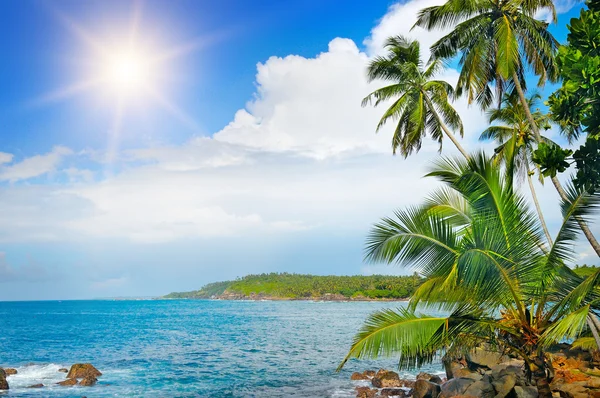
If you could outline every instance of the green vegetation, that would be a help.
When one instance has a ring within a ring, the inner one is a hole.
[[[225,294],[249,297],[256,295],[273,298],[292,299],[303,299],[320,298],[328,294],[339,295],[349,299],[399,299],[408,298],[422,282],[422,278],[416,274],[411,276],[386,276],[382,275],[362,276],[322,276],[282,273],[268,273],[270,274],[249,275],[234,281],[217,282],[209,284],[197,291],[169,294],[164,298],[209,298]]]
[[[452,29],[447,35],[432,45],[430,66],[458,59],[460,74],[455,90],[444,89],[445,95],[466,96],[469,103],[476,103],[488,113],[490,125],[481,135],[498,143],[493,159],[484,154],[469,155],[458,145],[466,160],[446,159],[437,162],[428,176],[437,178],[444,186],[418,206],[395,212],[394,217],[382,219],[372,230],[366,243],[368,261],[411,266],[425,278],[405,309],[380,311],[371,315],[357,335],[341,367],[350,359],[398,355],[400,368],[413,368],[432,361],[441,353],[450,359],[485,343],[523,359],[528,377],[535,380],[540,397],[553,397],[549,385],[553,374],[551,362],[546,354],[549,347],[563,340],[574,340],[574,346],[600,350],[600,268],[585,266],[569,269],[576,257],[573,247],[581,231],[599,257],[600,246],[587,224],[600,205],[600,0],[587,0],[588,7],[569,25],[568,45],[560,47],[548,29],[548,23],[537,19],[543,13],[557,19],[552,0],[471,0],[447,0],[445,4],[422,9],[415,25],[425,29]],[[388,43],[389,57],[377,59],[367,68],[368,78],[398,81],[371,94],[376,99],[395,99],[377,128],[389,118],[399,120],[392,147],[399,147],[405,156],[419,149],[421,137],[429,133],[439,140],[443,123],[433,117],[447,105],[438,103],[425,113],[421,102],[406,98],[421,84],[415,98],[426,98],[424,72],[417,57],[408,57],[420,48],[413,42],[391,38]],[[559,195],[562,223],[554,235],[546,228],[531,176],[537,173],[541,183],[549,176]],[[539,96],[527,94],[526,82],[531,71],[539,78],[538,85],[563,79],[561,88],[549,98],[550,116],[533,107]],[[570,144],[586,131],[587,143],[574,153],[541,136],[540,128],[546,129],[551,121],[558,124]],[[536,211],[532,211],[515,182],[519,176],[527,176]],[[573,162],[577,167],[576,177],[561,183],[556,175],[567,170]],[[416,309],[442,311],[445,316],[428,316]],[[455,127],[463,124],[446,118]]]

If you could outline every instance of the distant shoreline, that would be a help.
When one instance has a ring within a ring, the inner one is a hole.
[[[266,301],[293,301],[316,302],[408,302],[411,298],[381,298],[377,299],[373,298],[331,298],[327,297],[303,298],[272,297],[243,297],[236,298],[214,297],[209,298],[195,297],[177,298],[159,297],[154,300],[187,300],[191,301],[196,300],[223,301],[251,301],[255,302]]]

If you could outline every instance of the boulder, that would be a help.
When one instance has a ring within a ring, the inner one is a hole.
[[[356,398],[375,398],[376,396],[377,391],[376,389],[372,389],[368,387],[356,387]]]
[[[60,368],[59,370],[58,368],[58,372],[67,373],[68,373],[68,369],[64,368]]]
[[[4,368],[4,370],[6,374],[6,376],[14,375],[18,373],[16,369],[12,368]]]
[[[458,359],[445,356],[441,359],[445,369],[447,380],[451,379],[455,377],[454,373],[463,369],[467,369],[467,364],[465,360],[461,358]]]
[[[464,395],[467,390],[471,385],[475,383],[474,379],[462,378],[454,378],[449,380],[441,386],[440,398],[446,398],[459,396]]]
[[[398,397],[403,398],[407,397],[407,395],[405,391],[399,388],[385,388],[380,391],[380,397]]]
[[[505,374],[500,378],[494,379],[492,383],[496,391],[496,398],[503,398],[511,395],[515,386],[517,383],[517,376],[514,374]]]
[[[558,384],[552,383],[551,388],[553,392],[558,392],[561,397],[574,398],[586,398],[589,396],[588,391],[582,384],[582,382],[573,382],[575,383]]]
[[[472,371],[467,368],[462,368],[458,369],[453,370],[453,378],[469,378],[475,380],[479,380],[482,378],[482,374],[476,371]]]
[[[536,387],[532,386],[528,386],[524,387],[520,386],[515,386],[514,389],[514,396],[517,398],[537,398],[538,396],[538,391]]]
[[[28,386],[27,388],[40,388],[44,387],[44,384],[38,383],[40,384],[36,384]]]
[[[480,380],[476,381],[466,388],[464,395],[474,396],[484,398],[493,398],[497,395],[492,384],[490,377],[486,375],[487,376],[482,376]]]
[[[63,386],[73,386],[77,384],[77,379],[73,378],[69,378],[65,380],[57,383],[56,384]]]
[[[79,363],[81,364],[76,364],[72,365],[67,375],[67,378],[77,378],[75,379],[90,377],[97,377],[103,374],[95,368],[92,364],[88,363],[83,364]]]
[[[97,379],[97,378],[93,376],[89,376],[84,378],[79,382],[79,385],[84,386],[92,386],[96,384],[98,380]]]
[[[497,365],[493,366],[491,371],[491,375],[494,380],[499,380],[503,379],[507,375],[512,375],[516,378],[515,385],[522,386],[530,386],[531,384],[527,379],[525,375],[523,361],[510,361]]]
[[[418,380],[421,379],[429,381],[437,384],[441,384],[443,383],[442,379],[438,376],[423,372],[421,372],[417,375],[416,379]]]
[[[363,374],[368,377],[371,378],[373,378],[376,374],[376,372],[372,370],[366,370]]]
[[[423,379],[421,379],[416,381],[413,390],[413,395],[412,393],[413,398],[437,398],[440,393],[441,389],[439,385]]]
[[[9,388],[8,381],[7,383],[6,377],[6,373],[3,368],[0,368],[0,390],[8,390]]]
[[[399,377],[398,373],[391,371],[387,371],[385,372],[378,372],[376,376],[371,380],[372,385],[377,388],[396,387],[402,387],[402,382]]]
[[[598,377],[590,377],[586,382],[585,387],[590,388],[596,389],[600,389],[600,378]]]
[[[363,374],[364,373],[355,372],[350,376],[351,380],[369,380],[369,377]]]
[[[483,367],[490,368],[490,370],[493,366],[506,361],[510,359],[501,352],[498,351],[487,345],[482,345],[484,346],[477,347],[467,354],[466,360],[470,368]]]

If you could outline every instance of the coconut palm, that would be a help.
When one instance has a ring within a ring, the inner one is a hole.
[[[444,5],[425,8],[421,10],[415,25],[430,30],[438,28],[454,28],[451,32],[431,46],[432,57],[439,59],[451,59],[460,54],[459,62],[461,70],[456,90],[458,96],[466,92],[469,102],[477,101],[485,110],[491,105],[493,98],[491,83],[496,87],[498,101],[502,98],[502,93],[508,88],[515,88],[537,142],[542,142],[542,137],[527,104],[525,94],[526,86],[524,77],[526,66],[530,67],[539,78],[538,84],[543,85],[547,80],[554,81],[558,80],[558,68],[555,58],[558,42],[547,29],[548,23],[535,18],[540,13],[546,11],[556,21],[556,12],[552,0],[448,0]],[[585,222],[579,219],[578,224],[596,253],[600,257],[600,245]],[[562,200],[567,200],[568,196],[557,177],[553,176],[551,180]]]
[[[442,140],[444,133],[466,158],[468,155],[450,129],[457,130],[463,136],[463,126],[458,114],[448,101],[454,95],[452,85],[444,81],[433,79],[443,67],[442,61],[436,60],[424,66],[420,58],[420,44],[416,41],[411,41],[401,36],[389,37],[385,44],[387,55],[374,58],[367,68],[368,81],[383,80],[391,82],[390,85],[377,89],[362,100],[362,107],[372,103],[376,106],[389,100],[394,100],[382,117],[377,127],[377,131],[390,120],[397,121],[391,145],[395,154],[398,149],[405,157],[420,150],[423,138],[428,132],[433,139],[439,142],[441,151]]]
[[[439,178],[446,185],[427,199],[423,205],[398,211],[393,218],[386,218],[374,226],[367,241],[366,258],[371,261],[408,265],[426,277],[405,309],[379,311],[371,315],[355,338],[351,348],[341,367],[352,357],[362,358],[398,355],[400,368],[409,369],[433,361],[440,352],[449,355],[467,351],[484,342],[523,358],[528,375],[535,381],[540,397],[552,397],[546,372],[551,366],[545,354],[548,347],[563,339],[575,339],[587,332],[587,316],[597,310],[600,270],[584,279],[574,274],[565,264],[575,256],[572,249],[577,236],[576,217],[586,219],[600,204],[600,195],[593,196],[568,186],[568,200],[562,203],[563,222],[549,251],[540,250],[542,232],[535,216],[528,208],[525,199],[510,188],[499,169],[481,153],[469,161],[441,160],[429,175]],[[425,315],[417,311],[417,307],[447,314],[440,316]]]
[[[511,185],[513,177],[527,179],[533,201],[542,227],[547,240],[551,244],[552,240],[543,215],[532,180],[532,176],[536,171],[543,184],[543,176],[537,166],[532,160],[532,156],[537,141],[533,135],[522,106],[517,95],[513,93],[504,95],[501,107],[492,109],[487,112],[490,123],[499,122],[503,124],[490,125],[480,136],[480,140],[495,140],[499,145],[495,150],[494,160],[496,164],[504,165],[506,170],[507,183]],[[546,129],[550,128],[550,118],[538,109],[532,112],[537,126]],[[533,108],[541,98],[539,94],[534,94],[527,99],[528,107]],[[547,144],[556,145],[551,140],[541,137]]]

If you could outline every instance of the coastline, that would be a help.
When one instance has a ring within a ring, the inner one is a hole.
[[[372,298],[362,297],[352,298],[341,296],[328,295],[315,297],[304,297],[300,298],[271,296],[253,295],[249,296],[229,294],[227,295],[220,295],[209,297],[194,297],[176,298],[160,297],[156,299],[173,300],[201,300],[224,301],[292,301],[315,302],[408,302],[411,298]]]

